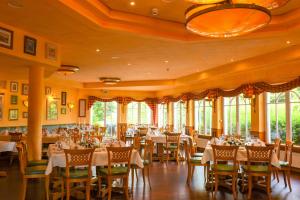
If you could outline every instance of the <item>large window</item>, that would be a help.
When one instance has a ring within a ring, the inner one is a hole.
[[[195,101],[195,130],[197,130],[199,134],[211,135],[212,121],[212,103],[211,101],[203,100],[198,100],[200,101]]]
[[[167,122],[167,104],[158,104],[158,127],[161,128],[166,128]]]
[[[186,103],[181,101],[179,101],[174,103],[174,131],[179,132],[184,132],[184,130],[186,122]]]
[[[227,134],[233,135],[237,134],[243,136],[241,137],[245,137],[250,134],[251,126],[251,99],[245,98],[241,95],[234,97],[224,97],[224,133]]]
[[[95,102],[92,107],[91,110],[91,120],[93,125],[104,126],[106,127],[106,136],[116,138],[117,136],[117,102]]]
[[[151,118],[152,112],[148,105],[144,102],[132,102],[128,104],[127,109],[127,123],[132,124],[151,124]]]
[[[282,93],[267,93],[267,126],[268,140],[272,142],[278,137],[281,138],[282,142],[286,142],[286,140],[292,140],[296,145],[300,145],[300,88],[298,87],[288,92]]]

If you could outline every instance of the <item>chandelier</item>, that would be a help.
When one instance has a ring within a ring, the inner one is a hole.
[[[259,29],[269,24],[271,20],[271,10],[282,6],[286,4],[289,0],[185,0],[195,4],[187,9],[185,14],[186,18],[186,28],[194,33],[198,34],[202,36],[218,38],[224,38],[237,36],[245,34]]]
[[[100,82],[101,82],[107,85],[114,85],[121,81],[121,79],[117,77],[101,77],[99,78]]]
[[[80,68],[76,66],[70,65],[61,65],[61,66],[57,71],[57,73],[61,74],[65,76],[73,74],[79,71]]]

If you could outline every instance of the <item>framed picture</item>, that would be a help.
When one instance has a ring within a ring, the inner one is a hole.
[[[18,96],[16,95],[11,95],[11,100],[10,98],[11,102],[12,105],[17,105],[18,103]]]
[[[12,92],[17,93],[18,91],[18,82],[10,82],[10,92]]]
[[[9,49],[13,49],[13,31],[0,27],[0,47],[8,48]]]
[[[23,112],[22,115],[23,118],[27,119],[28,117],[28,112]]]
[[[57,49],[56,45],[48,43],[46,43],[45,50],[45,55],[46,59],[53,60],[57,60]]]
[[[22,84],[22,95],[26,95],[27,96],[29,92],[29,85],[27,84]]]
[[[45,95],[50,95],[51,93],[51,88],[49,87],[45,87]]]
[[[14,120],[18,120],[18,109],[9,109],[9,119],[10,121]]]
[[[67,92],[61,92],[61,105],[65,106],[67,101]]]
[[[47,112],[47,117],[46,115],[47,120],[57,120],[58,118],[58,102],[56,101],[48,101],[47,99],[47,105],[46,110],[47,108],[46,114]]]
[[[79,117],[86,117],[86,99],[79,99]]]
[[[66,111],[67,112],[65,107],[62,107],[61,109],[61,113],[62,115],[66,115]]]
[[[2,92],[0,95],[0,120],[4,119],[3,118],[3,113],[4,107],[3,109],[4,105],[4,95]]]
[[[36,54],[37,40],[33,38],[28,36],[24,36],[24,53],[29,54],[35,56]]]

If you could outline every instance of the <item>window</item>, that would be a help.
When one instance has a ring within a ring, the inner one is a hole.
[[[251,99],[245,98],[241,95],[234,97],[224,97],[224,133],[232,135],[237,134],[243,136],[241,137],[245,137],[250,134],[251,126]]]
[[[186,122],[186,103],[181,101],[179,101],[174,103],[174,131],[183,132],[184,132],[184,130]]]
[[[167,104],[158,104],[158,127],[161,128],[165,128],[167,124]]]
[[[283,143],[288,139],[293,141],[296,145],[300,145],[300,88],[298,87],[288,92],[282,93],[267,93],[267,126],[268,140],[273,142],[276,137],[280,137]]]
[[[116,138],[117,136],[117,102],[113,101],[115,102],[95,102],[92,107],[91,110],[91,120],[93,125],[104,126],[106,127],[106,136]]]
[[[128,104],[127,109],[127,123],[132,124],[151,124],[151,120],[152,112],[148,105],[144,102],[132,102]]]
[[[198,100],[200,101],[195,101],[195,130],[196,130],[201,134],[211,135],[212,121],[212,110],[211,101],[203,100]]]

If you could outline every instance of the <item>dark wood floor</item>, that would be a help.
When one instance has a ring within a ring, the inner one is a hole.
[[[183,163],[178,165],[175,163],[170,162],[168,166],[158,163],[154,163],[151,169],[151,177],[152,189],[150,192],[148,185],[144,188],[141,175],[139,173],[139,180],[135,186],[132,198],[138,200],[167,200],[171,199],[175,200],[198,199],[204,200],[207,199],[211,199],[211,193],[205,190],[203,179],[203,168],[201,167],[196,168],[193,180],[191,185],[189,188],[186,184],[187,166]],[[22,181],[18,169],[18,165],[16,161],[12,167],[8,168],[8,162],[3,159],[0,163],[0,170],[4,169],[8,170],[8,177],[4,178],[0,178],[0,200],[17,200],[19,199]],[[272,181],[272,196],[274,200],[280,199],[289,200],[296,200],[300,199],[300,175],[293,173],[292,178],[293,192],[289,192],[289,189],[284,187],[283,178],[280,176],[280,184],[276,181]],[[27,199],[32,200],[40,200],[44,199],[44,189],[42,181],[35,181],[29,183],[27,191]],[[233,199],[231,192],[221,188],[221,190],[217,195],[217,199],[224,200]],[[264,191],[254,190],[252,199],[260,200],[267,199]],[[122,195],[113,194],[113,199],[124,199]],[[245,194],[239,193],[238,195],[238,199],[247,199]]]

